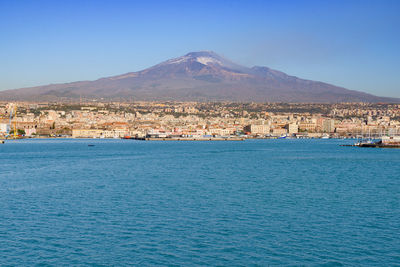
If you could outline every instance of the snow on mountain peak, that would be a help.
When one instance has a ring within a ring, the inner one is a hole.
[[[197,56],[196,61],[204,65],[208,65],[208,63],[216,63],[222,65],[221,62],[213,58],[209,57],[198,57]]]
[[[208,65],[210,63],[216,64],[223,65],[223,63],[215,57],[212,56],[212,54],[207,54],[204,52],[193,52],[181,57],[176,58],[168,60],[163,64],[177,64],[185,62],[193,62],[195,61],[204,65]]]
[[[172,59],[166,61],[165,64],[176,64],[184,62],[188,60],[190,58],[186,56],[181,56],[183,57],[180,57]]]

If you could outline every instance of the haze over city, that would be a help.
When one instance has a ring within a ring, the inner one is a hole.
[[[400,57],[400,37],[398,33],[400,6],[399,1],[337,1],[333,2],[311,1],[148,1],[26,1],[1,1],[0,6],[0,59],[0,90],[96,79],[145,69],[168,59],[181,56],[192,51],[211,50],[244,66],[266,66],[302,78],[325,82],[349,89],[381,96],[400,97],[399,91],[400,78],[398,64]]]

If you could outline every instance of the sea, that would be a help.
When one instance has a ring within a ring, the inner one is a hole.
[[[400,266],[400,149],[388,149],[345,147],[339,145],[354,143],[356,140],[304,140],[298,139],[227,141],[157,141],[82,139],[26,139],[22,140],[7,140],[5,144],[0,144],[0,265],[17,266],[336,266]]]

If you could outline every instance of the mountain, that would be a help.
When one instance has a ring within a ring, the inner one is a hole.
[[[171,59],[144,70],[100,79],[93,81],[84,81],[10,90],[0,92],[0,100],[59,100],[76,99],[81,97],[93,99],[125,100],[145,100],[208,101],[244,101],[269,102],[400,102],[400,99],[393,98],[379,97],[358,91],[350,90],[325,83],[302,79],[265,67],[257,66],[250,68],[236,64],[210,51],[190,52],[182,57]]]

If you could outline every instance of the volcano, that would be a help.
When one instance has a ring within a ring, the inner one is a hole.
[[[120,75],[98,79],[93,81],[82,81],[69,83],[48,85],[10,90],[0,91],[0,100],[18,100],[57,101],[77,99],[81,97],[88,99],[163,101],[223,101],[246,102],[307,102],[312,103],[359,102],[400,102],[400,99],[376,96],[358,91],[351,90],[321,82],[302,79],[267,67],[256,66],[252,67],[241,66],[230,61],[211,51],[201,51],[199,52],[192,52],[180,57],[171,59],[141,71],[127,73]]]

